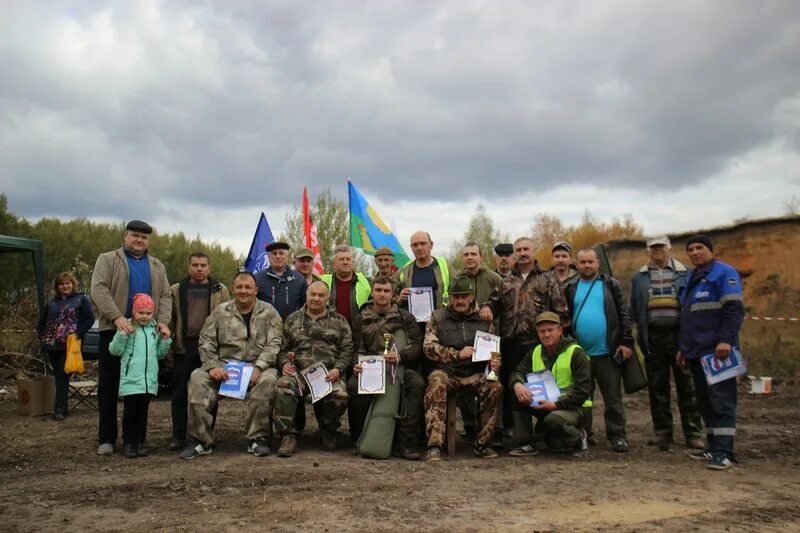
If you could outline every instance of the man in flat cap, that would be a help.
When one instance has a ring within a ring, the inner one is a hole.
[[[311,249],[305,247],[298,249],[294,256],[294,270],[301,275],[308,286],[315,281],[319,281],[320,277],[313,272],[314,266],[314,254]]]
[[[149,294],[155,303],[155,319],[162,334],[169,335],[168,325],[171,319],[171,295],[164,265],[158,260],[148,254],[149,239],[153,229],[148,223],[138,220],[132,220],[127,224],[121,248],[100,254],[93,269],[91,285],[91,297],[99,319],[99,364],[98,387],[99,421],[99,455],[113,455],[118,432],[117,409],[120,374],[120,358],[109,355],[108,347],[117,330],[130,334],[133,330],[130,322],[133,296],[138,293]]]
[[[301,308],[305,302],[305,297],[307,286],[304,277],[299,275],[288,267],[288,259],[290,246],[284,242],[277,241],[266,245],[270,266],[256,273],[255,277],[258,285],[258,299],[271,304],[279,313],[283,321],[291,313]]]
[[[661,451],[670,451],[673,441],[673,425],[671,401],[670,372],[674,377],[684,438],[689,448],[703,449],[701,422],[694,391],[691,374],[675,360],[680,334],[680,307],[679,294],[685,290],[688,270],[686,266],[671,256],[671,245],[668,236],[662,235],[649,238],[646,242],[646,251],[649,261],[635,273],[632,279],[630,298],[631,317],[637,327],[637,341],[645,358],[651,415],[655,437],[652,441]]]
[[[571,245],[565,241],[560,241],[555,243],[552,249],[552,270],[556,276],[563,290],[570,281],[577,278],[579,274],[577,269],[572,262],[571,254],[573,250]]]
[[[511,273],[515,264],[513,243],[499,243],[494,248],[496,269],[495,267],[495,272],[503,278],[508,277]]]
[[[397,268],[394,262],[394,256],[392,250],[385,246],[375,251],[374,258],[375,264],[378,270],[378,271],[375,277],[382,276],[388,276],[389,278],[393,278],[397,270]]]
[[[745,315],[742,297],[742,283],[738,273],[734,267],[715,259],[712,241],[705,235],[696,235],[687,239],[686,252],[695,269],[691,273],[685,290],[681,292],[680,350],[676,357],[679,364],[688,366],[693,377],[699,410],[707,429],[707,445],[705,450],[690,453],[690,457],[707,462],[707,468],[715,470],[726,470],[735,462],[734,443],[736,428],[737,389],[735,376],[709,386],[701,362],[701,357],[712,354],[720,366],[739,346],[739,334]]]
[[[548,448],[554,451],[568,451],[582,456],[588,449],[587,434],[583,427],[591,415],[592,403],[590,396],[591,384],[591,370],[589,358],[575,340],[564,335],[558,315],[548,311],[538,315],[535,321],[536,329],[540,342],[529,355],[523,358],[511,377],[510,386],[516,398],[514,415],[515,421],[515,438],[521,444],[510,452],[510,456],[532,456],[537,454],[532,425],[532,416],[537,419],[537,430],[544,435]],[[541,401],[532,406],[533,392],[525,385],[527,374],[548,370],[555,380],[560,392],[558,399]]]

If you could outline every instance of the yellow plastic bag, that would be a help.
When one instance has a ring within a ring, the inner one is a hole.
[[[83,374],[85,370],[81,350],[81,342],[74,333],[68,335],[66,346],[66,358],[64,368],[65,373],[70,374],[76,373],[79,374]]]

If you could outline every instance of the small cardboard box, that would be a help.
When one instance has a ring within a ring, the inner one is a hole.
[[[54,376],[41,376],[30,379],[19,380],[17,383],[18,391],[18,414],[25,416],[37,416],[53,413],[54,393]]]
[[[760,376],[762,377],[750,377],[751,381],[751,394],[771,394],[772,390],[772,378],[770,377]]]

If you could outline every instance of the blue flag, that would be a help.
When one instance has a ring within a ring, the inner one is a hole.
[[[244,268],[250,272],[255,273],[269,266],[268,255],[265,248],[267,244],[275,240],[272,233],[264,213],[262,212],[253,238],[248,256],[245,262]]]
[[[392,252],[397,266],[402,267],[410,260],[394,234],[384,223],[365,198],[352,183],[348,180],[350,231],[350,246],[361,248],[366,254],[373,255],[380,247],[388,247]]]

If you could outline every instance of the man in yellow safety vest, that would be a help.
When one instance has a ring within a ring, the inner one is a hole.
[[[563,329],[557,314],[548,311],[539,314],[534,322],[540,342],[530,353],[522,359],[510,379],[509,385],[516,397],[514,417],[515,437],[520,445],[509,453],[513,456],[532,456],[538,453],[535,445],[532,422],[532,416],[537,418],[537,433],[542,433],[549,450],[574,452],[576,456],[584,455],[588,449],[587,435],[582,425],[591,414],[592,403],[589,395],[591,387],[591,371],[588,356],[572,338],[563,335]],[[535,386],[541,382],[539,372],[549,371],[559,390],[558,398],[538,399],[533,403]]]

